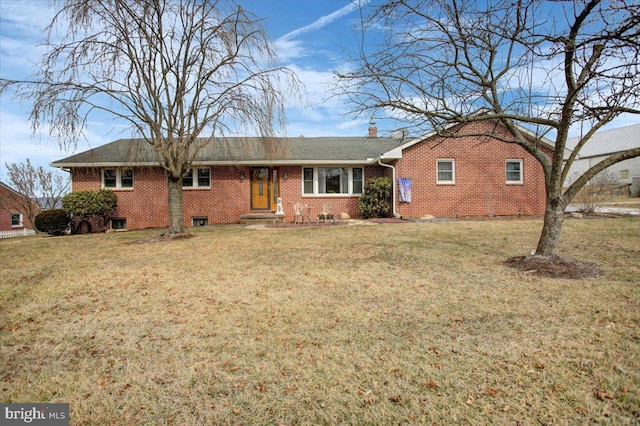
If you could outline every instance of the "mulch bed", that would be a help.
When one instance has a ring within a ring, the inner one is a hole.
[[[343,220],[338,219],[334,221],[322,221],[318,223],[314,221],[310,223],[305,222],[303,223],[281,222],[277,224],[269,224],[265,226],[268,228],[292,228],[333,226],[347,225],[350,222]],[[411,222],[403,219],[391,218],[379,218],[375,219],[367,219],[362,221],[367,222],[379,224],[398,224],[411,223]]]
[[[504,263],[508,266],[524,273],[530,273],[544,277],[557,278],[580,279],[595,278],[601,275],[601,271],[595,264],[568,259],[560,256],[545,256],[533,255],[531,256],[521,256],[508,258]]]

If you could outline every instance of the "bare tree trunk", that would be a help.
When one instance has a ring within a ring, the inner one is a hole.
[[[178,179],[168,176],[168,186],[169,230],[169,234],[180,234],[184,233],[182,202],[182,180],[178,178]]]
[[[564,212],[567,203],[561,199],[556,197],[548,197],[547,200],[543,228],[536,251],[536,255],[547,256],[551,256],[556,255],[564,218]]]

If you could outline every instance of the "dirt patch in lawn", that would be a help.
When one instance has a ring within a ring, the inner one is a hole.
[[[593,263],[572,260],[559,256],[545,256],[534,255],[530,256],[524,256],[512,257],[504,261],[506,265],[525,273],[530,273],[545,277],[574,279],[597,278],[601,273],[600,269]]]
[[[164,233],[141,239],[130,242],[130,244],[148,244],[161,242],[165,242],[177,240],[187,239],[193,237],[193,235],[185,232],[185,233],[176,234]]]

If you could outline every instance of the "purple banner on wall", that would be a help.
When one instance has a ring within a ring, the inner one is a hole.
[[[399,202],[411,203],[411,196],[412,178],[399,178],[398,181],[400,198]]]

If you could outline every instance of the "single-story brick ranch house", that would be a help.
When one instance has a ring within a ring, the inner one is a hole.
[[[326,201],[330,202],[332,213],[347,213],[354,218],[359,216],[358,200],[367,181],[373,177],[388,176],[394,183],[394,214],[408,218],[431,216],[442,217],[512,215],[536,215],[544,213],[545,203],[544,177],[541,165],[522,147],[489,137],[443,138],[435,134],[417,138],[379,137],[373,124],[367,137],[299,137],[282,139],[286,153],[277,158],[267,159],[254,139],[212,140],[199,152],[190,175],[183,182],[183,208],[185,227],[219,223],[239,223],[241,216],[253,213],[276,212],[276,198],[281,197],[286,221],[294,221],[293,205],[297,203],[308,206],[312,218],[322,211]],[[167,180],[150,145],[138,139],[121,139],[102,146],[53,162],[52,166],[71,172],[73,191],[109,188],[117,192],[118,208],[111,221],[111,228],[135,229],[168,226]],[[494,123],[485,122],[465,125],[482,127],[491,132],[508,131]]]

